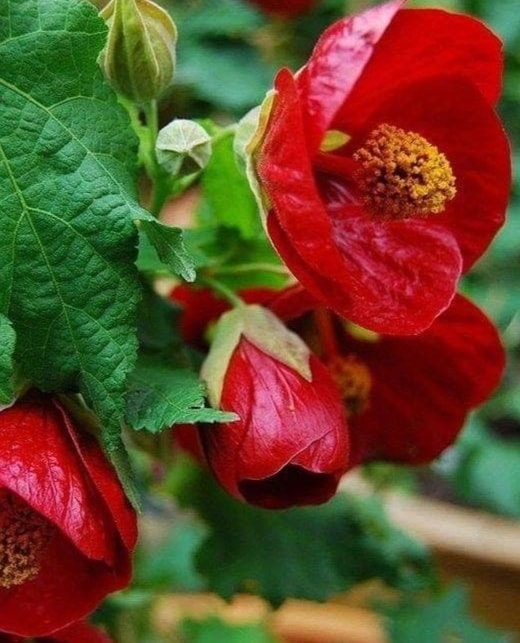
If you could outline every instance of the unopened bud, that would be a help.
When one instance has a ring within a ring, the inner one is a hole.
[[[174,22],[166,11],[150,0],[112,0],[100,13],[107,23],[109,30],[107,44],[100,56],[100,63],[105,75],[116,91],[137,103],[141,103],[157,98],[172,84],[175,68],[175,48],[177,32]]]
[[[156,142],[156,148],[157,160],[169,174],[176,175],[180,173],[187,174],[192,173],[204,168],[210,159],[212,151],[211,137],[202,126],[193,121],[182,119],[176,119],[160,130]]]

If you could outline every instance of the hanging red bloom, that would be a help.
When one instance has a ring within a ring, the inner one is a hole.
[[[276,509],[297,505],[323,503],[335,493],[338,483],[348,464],[348,437],[344,411],[338,390],[327,370],[296,335],[287,330],[275,316],[258,306],[248,306],[225,313],[217,325],[215,338],[201,373],[208,386],[209,399],[213,406],[237,413],[238,420],[201,428],[199,433],[207,460],[220,484],[233,496],[261,507]]]
[[[346,405],[351,443],[351,466],[373,460],[386,460],[417,464],[429,462],[454,442],[463,425],[468,412],[488,398],[499,382],[504,366],[504,353],[495,327],[479,309],[464,297],[457,295],[450,307],[423,333],[414,337],[379,336],[337,319],[332,321],[327,312],[318,313],[317,318],[323,347],[328,356],[324,359],[340,388]]]
[[[48,636],[31,639],[37,643],[112,643],[112,639],[104,632],[85,621],[79,621],[53,633]],[[27,640],[25,637],[0,633],[0,643],[22,643]]]
[[[107,594],[128,585],[131,573],[130,554],[136,542],[136,517],[123,492],[115,473],[93,437],[77,429],[61,404],[53,397],[34,392],[27,395],[12,407],[0,413],[0,630],[21,636],[42,637],[77,621],[93,610]]]
[[[307,64],[295,75],[283,68],[276,77],[274,93],[264,102],[259,126],[247,149],[251,161],[250,174],[265,212],[266,229],[279,254],[298,280],[325,305],[366,328],[393,334],[415,334],[425,329],[451,303],[459,277],[483,252],[502,223],[510,185],[510,166],[507,140],[493,109],[499,92],[502,63],[500,41],[476,19],[435,9],[402,9],[403,0],[394,0],[335,23],[323,34]]]
[[[316,2],[316,0],[248,0],[253,4],[257,6],[265,12],[270,14],[277,15],[284,17],[291,17],[299,15],[309,10]]]

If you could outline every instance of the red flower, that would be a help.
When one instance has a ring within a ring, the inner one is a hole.
[[[41,643],[111,643],[112,640],[101,630],[84,621],[79,621],[53,633],[48,636],[35,638],[31,640]],[[27,639],[19,636],[0,633],[0,643],[22,643]]]
[[[272,509],[304,504],[318,504],[326,501],[335,493],[339,479],[346,469],[348,461],[348,438],[343,406],[336,386],[327,370],[308,350],[301,340],[291,333],[269,312],[257,306],[248,306],[225,314],[219,322],[212,348],[202,370],[202,376],[207,382],[211,404],[239,415],[236,421],[201,428],[199,433],[207,460],[220,484],[232,495],[249,503]]]
[[[108,593],[126,586],[131,574],[130,553],[136,542],[136,517],[125,497],[115,473],[105,458],[95,439],[86,433],[78,431],[62,406],[55,398],[32,392],[0,414],[0,630],[22,636],[42,637],[77,621],[93,610]]]
[[[254,4],[267,13],[284,17],[291,17],[307,12],[316,2],[316,0],[248,0],[253,4]]]
[[[394,0],[333,24],[322,36],[307,64],[295,75],[283,68],[276,77],[274,94],[265,102],[259,127],[249,146],[252,176],[265,211],[267,231],[279,254],[298,280],[316,297],[339,314],[377,332],[412,335],[427,328],[452,300],[461,272],[467,270],[482,253],[502,223],[510,184],[509,150],[504,133],[493,109],[500,88],[501,52],[499,40],[479,22],[471,18],[434,9],[401,10],[402,0]]]
[[[342,392],[347,408],[351,446],[351,466],[373,460],[385,460],[419,464],[431,461],[455,441],[469,411],[488,398],[499,382],[504,366],[504,353],[496,329],[483,313],[467,299],[457,295],[450,307],[421,335],[410,337],[378,336],[336,319],[331,326],[326,323],[330,318],[318,316],[321,338],[329,358],[325,360]]]

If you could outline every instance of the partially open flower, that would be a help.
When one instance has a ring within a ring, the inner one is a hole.
[[[496,329],[483,313],[466,298],[457,295],[449,308],[422,334],[410,337],[379,335],[333,316],[324,310],[314,313],[317,325],[316,347],[341,391],[347,413],[351,446],[350,466],[374,460],[381,460],[417,464],[430,462],[455,441],[469,412],[487,399],[497,386],[504,368],[504,352]]]
[[[107,594],[128,585],[131,573],[130,555],[136,540],[136,517],[125,496],[115,473],[93,436],[77,430],[68,414],[54,397],[33,392],[0,413],[0,630],[21,636],[42,637],[83,618],[96,607]]]
[[[341,315],[365,327],[382,333],[415,334],[425,329],[452,301],[460,275],[482,254],[503,221],[510,185],[509,146],[493,108],[499,93],[502,66],[501,49],[499,40],[476,19],[435,9],[402,10],[402,0],[391,1],[335,23],[321,37],[306,65],[295,75],[283,68],[260,113],[259,125],[249,144],[249,174],[264,213],[266,229],[275,247],[293,274],[315,297]]]
[[[239,417],[237,421],[200,428],[200,436],[207,460],[219,482],[231,495],[255,505],[275,509],[298,505],[323,503],[335,493],[338,483],[348,464],[348,437],[344,411],[337,387],[326,369],[298,337],[286,329],[275,316],[258,306],[247,306],[224,314],[217,326],[213,344],[201,374],[208,386],[210,401],[216,407],[237,413]]]

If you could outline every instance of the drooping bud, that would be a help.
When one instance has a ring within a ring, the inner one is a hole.
[[[310,351],[300,338],[289,330],[269,311],[257,305],[251,305],[225,313],[218,323],[210,352],[202,368],[201,377],[206,382],[210,401],[213,406],[237,414],[238,420],[200,428],[199,435],[207,462],[221,486],[238,499],[264,508],[279,509],[295,505],[318,504],[326,501],[334,494],[341,477],[348,467],[349,439],[345,413],[339,391],[327,369]]]
[[[107,23],[109,30],[107,43],[100,56],[100,63],[105,75],[116,91],[137,103],[141,103],[158,98],[172,83],[175,69],[175,46],[177,38],[177,32],[174,22],[166,11],[150,0],[112,0],[100,13]]]
[[[172,175],[192,173],[202,169],[207,165],[212,153],[211,137],[202,126],[193,121],[185,119],[175,119],[159,131],[156,143],[157,160],[166,171]]]

